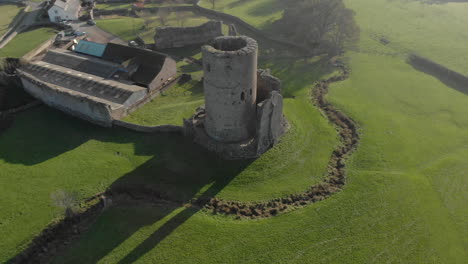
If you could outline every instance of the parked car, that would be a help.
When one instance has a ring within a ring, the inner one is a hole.
[[[88,20],[87,23],[89,25],[96,25],[96,22],[93,20]]]
[[[65,31],[64,32],[64,36],[74,36],[75,35],[75,31],[73,30],[67,30]]]
[[[86,34],[86,32],[78,31],[78,30],[74,32],[74,35],[77,36],[82,36]]]
[[[60,23],[64,25],[71,25],[71,20],[62,20]]]

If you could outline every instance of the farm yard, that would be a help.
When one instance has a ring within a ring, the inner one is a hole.
[[[50,195],[58,190],[77,191],[80,202],[109,188],[144,185],[164,194],[168,201],[144,201],[134,198],[107,209],[74,240],[52,259],[52,263],[416,263],[464,263],[468,257],[467,193],[468,175],[468,94],[448,86],[435,77],[418,70],[407,62],[408,54],[419,54],[463,75],[468,75],[468,3],[427,4],[423,1],[345,0],[346,6],[354,11],[361,32],[358,46],[347,51],[343,59],[351,70],[348,80],[331,84],[327,100],[359,124],[360,144],[346,162],[346,184],[343,190],[322,201],[265,219],[237,219],[231,216],[215,215],[201,208],[188,205],[191,199],[205,196],[245,202],[264,201],[301,192],[324,179],[331,154],[341,143],[334,127],[314,104],[311,96],[315,83],[337,73],[325,57],[296,59],[260,54],[259,66],[270,69],[282,82],[285,115],[291,127],[279,144],[257,159],[244,161],[224,161],[178,135],[163,134],[142,134],[117,128],[101,128],[43,106],[18,114],[9,129],[0,132],[0,238],[0,262],[6,262],[26,248],[29,242],[49,224],[62,218],[61,210],[52,206]],[[175,86],[129,116],[124,120],[146,125],[181,125],[203,102],[203,90],[200,83],[201,69],[180,60],[178,71],[192,74],[193,80]],[[272,23],[281,17],[285,1],[269,0],[245,1],[217,0],[216,10],[237,16],[254,26],[275,35]],[[141,36],[151,43],[154,27],[161,25],[158,16],[153,16],[147,27],[143,18],[114,17],[97,20],[97,26],[126,40]],[[44,28],[21,34],[0,52],[0,56],[19,57],[36,45],[32,41],[49,38],[53,34]],[[184,25],[198,25],[209,19],[191,15]],[[172,13],[167,23],[175,26],[180,22]],[[199,49],[186,54],[200,60]],[[211,8],[211,3],[203,0],[202,7]],[[170,50],[171,55],[188,51]]]

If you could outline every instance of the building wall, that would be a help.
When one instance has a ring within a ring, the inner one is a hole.
[[[113,119],[112,112],[109,106],[103,103],[90,100],[82,96],[78,96],[57,88],[48,86],[44,83],[20,73],[22,83],[25,90],[38,99],[50,106],[68,113],[72,115],[103,126],[108,127],[112,126],[112,121]]]
[[[211,45],[207,45],[202,48],[204,76],[204,87],[206,116],[205,129],[207,134],[214,139],[223,142],[236,142],[245,140],[255,136],[256,124],[257,51],[258,47],[256,41],[250,38],[243,36],[236,37],[230,36],[216,38]]]

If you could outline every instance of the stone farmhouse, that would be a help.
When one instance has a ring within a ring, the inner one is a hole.
[[[81,0],[52,0],[47,7],[47,11],[51,22],[59,22],[63,20],[78,20],[79,14],[81,7]]]
[[[113,121],[121,119],[157,95],[161,89],[166,88],[176,80],[177,69],[175,61],[166,55],[149,50],[130,47],[112,43],[102,44],[81,40],[73,51],[61,49],[51,49],[35,58],[17,70],[25,90],[46,104],[75,116],[103,126],[110,127]]]

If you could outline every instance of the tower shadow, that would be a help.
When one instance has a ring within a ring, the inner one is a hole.
[[[150,226],[159,221],[166,221],[158,228],[117,263],[133,263],[160,243],[175,230],[203,208],[196,206],[183,206],[189,204],[192,199],[207,199],[216,195],[228,185],[234,178],[255,160],[229,161],[223,160],[183,137],[164,134],[153,134],[153,138],[149,140],[170,142],[171,149],[158,149],[157,154],[152,158],[131,172],[119,178],[108,188],[113,197],[119,197],[115,207],[104,212],[91,227],[60,256],[54,259],[53,263],[95,263],[102,259],[130,238],[142,228]],[[143,146],[135,145],[137,153],[138,148]],[[148,202],[149,197],[156,198]]]

